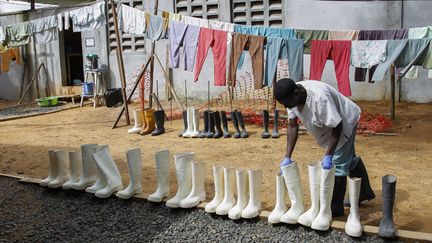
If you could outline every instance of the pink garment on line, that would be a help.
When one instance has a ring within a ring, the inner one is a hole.
[[[209,48],[212,47],[214,63],[214,86],[226,86],[226,60],[227,38],[227,32],[223,31],[210,29],[206,28],[201,28],[199,34],[197,51],[196,64],[194,72],[194,81],[197,81],[208,52]]]
[[[321,80],[323,71],[328,58],[334,61],[335,72],[338,85],[338,90],[344,95],[348,97],[352,95],[351,93],[349,75],[350,59],[351,45],[351,41],[327,40],[312,40],[311,43],[311,50],[310,73],[310,79],[315,80]]]

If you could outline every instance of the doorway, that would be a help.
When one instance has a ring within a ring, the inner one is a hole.
[[[67,29],[69,30],[64,30],[63,33],[65,59],[66,71],[66,86],[81,86],[81,82],[84,82],[83,61],[82,41],[80,32],[73,32],[72,28]]]

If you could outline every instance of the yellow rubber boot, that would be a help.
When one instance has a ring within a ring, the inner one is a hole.
[[[140,131],[139,134],[142,134],[144,130],[145,132],[147,125],[145,118],[145,111],[149,109],[150,108],[148,108],[141,110],[142,111],[138,114],[141,116],[142,123],[142,126]]]
[[[155,130],[155,122],[153,114],[154,113],[154,109],[147,109],[149,110],[145,110],[144,113],[145,122],[147,126],[146,127],[143,131],[142,129],[140,135],[145,135],[149,134]]]

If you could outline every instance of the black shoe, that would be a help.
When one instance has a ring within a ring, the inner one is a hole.
[[[228,129],[228,123],[226,115],[226,112],[224,111],[220,111],[221,118],[222,122],[223,132],[223,137],[226,138],[230,138],[231,136]]]
[[[278,129],[278,124],[279,114],[279,110],[275,109],[274,112],[274,124],[271,136],[273,138],[278,138],[280,137]]]
[[[162,134],[165,133],[164,123],[165,121],[165,114],[163,110],[157,110],[159,111],[155,111],[153,114],[155,121],[156,125],[156,129],[150,134],[153,136],[157,136]]]
[[[213,113],[215,113],[210,111],[209,110],[208,119],[209,129],[207,133],[206,138],[213,138],[214,134],[215,134],[214,119]]]
[[[268,129],[269,123],[269,114],[268,110],[263,110],[262,114],[263,120],[263,124],[264,130],[261,135],[262,138],[265,139],[270,138],[270,134]]]
[[[186,132],[188,124],[187,119],[187,110],[184,110],[182,113],[184,125],[184,127],[183,131],[182,131],[177,135],[180,137],[182,137],[183,133]]]
[[[235,131],[233,135],[233,138],[240,138],[241,136],[238,124],[238,122],[236,113],[237,113],[236,111],[232,111],[230,115],[231,117],[231,119],[233,123],[233,125],[235,129]]]
[[[346,189],[347,177],[345,176],[335,176],[335,179],[333,193],[331,205],[332,215],[332,217],[336,217],[343,216],[344,214],[344,205],[343,205],[345,194]]]
[[[203,117],[204,123],[204,130],[200,132],[199,137],[200,138],[206,138],[209,128],[209,120],[208,116],[210,111],[209,110],[205,110],[204,113]]]
[[[357,166],[353,169],[349,171],[349,176],[352,178],[361,178],[361,186],[359,198],[359,205],[361,204],[360,203],[367,200],[367,201],[371,200],[375,198],[375,195],[370,185],[368,174],[365,167],[363,162],[359,156],[354,159],[358,159]],[[350,206],[350,204],[349,200],[344,200],[344,205],[348,207]]]
[[[392,175],[387,175],[382,177],[382,184],[383,206],[383,217],[380,222],[379,227],[378,236],[385,238],[396,238],[396,232],[395,225],[393,219],[393,209],[395,200],[396,186],[397,177]]]
[[[220,138],[224,135],[223,134],[221,126],[221,120],[220,113],[219,111],[215,111],[213,114],[214,121],[216,130],[214,135],[213,138]]]
[[[236,114],[238,123],[241,129],[240,136],[242,138],[248,138],[249,136],[245,128],[245,125],[243,119],[242,113],[239,111],[237,111]]]

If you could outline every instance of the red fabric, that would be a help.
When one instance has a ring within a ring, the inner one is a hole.
[[[344,95],[348,97],[352,95],[351,93],[349,76],[350,58],[351,45],[351,41],[329,40],[311,40],[311,50],[310,73],[310,79],[315,80],[321,80],[323,71],[327,60],[329,59],[334,61],[335,72],[338,85],[338,90]]]
[[[214,66],[214,86],[226,86],[226,59],[227,37],[227,32],[205,28],[200,28],[199,39],[198,37],[197,57],[196,64],[194,72],[194,81],[197,81],[200,73],[208,52],[209,48],[212,47]]]

